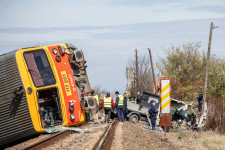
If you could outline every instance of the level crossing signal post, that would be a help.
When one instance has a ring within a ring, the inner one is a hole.
[[[169,127],[171,124],[171,77],[161,77],[160,80],[160,120],[159,125],[164,127],[165,135],[164,133],[164,138],[166,138],[166,127]]]

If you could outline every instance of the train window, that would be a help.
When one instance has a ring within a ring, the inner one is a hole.
[[[26,61],[28,67],[28,71],[30,72],[32,79],[36,87],[39,87],[51,85],[55,84],[56,82],[55,78],[50,65],[48,59],[44,50],[37,50],[33,51],[29,51],[24,53],[24,57]]]

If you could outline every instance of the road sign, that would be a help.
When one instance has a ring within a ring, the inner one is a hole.
[[[160,80],[160,126],[164,126],[165,129],[167,127],[165,126],[170,126],[171,124],[171,77],[161,77]]]
[[[167,79],[167,80],[162,79],[161,82],[161,113],[170,113],[170,108],[171,98],[170,93],[171,89],[170,84],[170,80]]]

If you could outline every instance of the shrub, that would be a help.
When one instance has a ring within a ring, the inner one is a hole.
[[[221,98],[209,98],[208,103],[208,115],[206,125],[206,129],[209,130],[217,131],[219,133],[224,134],[225,132],[225,99]]]

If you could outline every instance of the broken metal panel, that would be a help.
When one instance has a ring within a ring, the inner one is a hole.
[[[178,109],[178,110],[182,108],[186,105],[186,103],[182,101],[174,99],[171,99],[171,109]]]
[[[196,123],[198,123],[198,126],[196,127],[201,128],[205,125],[206,121],[207,117],[206,119],[208,113],[207,104],[208,103],[204,101],[203,104],[203,112],[199,119],[197,120],[200,120]]]
[[[151,101],[154,100],[156,103],[156,109],[160,110],[159,104],[160,98],[160,96],[158,95],[147,92],[143,92],[141,101],[140,105],[132,102],[129,102],[128,100],[127,105],[127,109],[132,112],[137,112],[141,114],[146,116],[147,113],[148,115],[148,110],[150,106]],[[180,110],[187,107],[187,104],[185,102],[178,100],[172,98],[171,101],[171,107],[174,109]],[[159,124],[158,120],[159,122],[159,113],[157,116],[157,120],[156,124],[158,125]]]
[[[75,80],[81,91],[82,93],[84,92],[89,94],[87,95],[92,95],[92,89],[91,89],[88,77],[86,70],[86,61],[84,57],[83,51],[77,48],[71,44],[67,44],[68,48],[70,51],[69,62],[70,60],[71,67],[73,71]]]
[[[154,100],[156,103],[156,109],[159,109],[160,96],[158,95],[147,92],[143,92],[141,103],[141,105],[144,107],[148,107],[149,109],[151,101]],[[178,100],[172,98],[171,101],[171,107],[174,109],[180,109],[186,105],[186,103],[182,101]]]
[[[92,119],[95,112],[97,111],[98,107],[97,101],[94,98],[93,91],[91,88],[86,70],[86,61],[84,57],[83,51],[77,48],[71,44],[69,43],[67,43],[68,48],[70,52],[70,54],[68,57],[73,73],[76,84],[78,91],[79,98],[83,107],[85,107],[86,112],[90,114],[90,119]]]
[[[128,100],[127,105],[128,110],[133,111],[139,112],[143,114],[149,113],[148,112],[149,107],[145,107],[145,106],[140,108],[140,105],[135,103],[129,102]]]
[[[143,92],[141,103],[141,107],[142,106],[140,110],[143,110],[143,112],[147,112],[149,111],[145,111],[149,109],[151,101],[154,100],[156,103],[156,109],[160,110],[159,109],[159,105],[160,97],[161,96],[147,92]],[[182,108],[186,105],[185,102],[174,99],[171,99],[171,107],[174,109],[178,109],[178,110]],[[132,102],[127,101],[128,105],[127,103],[128,110],[129,109],[137,111],[139,110],[140,105]]]

